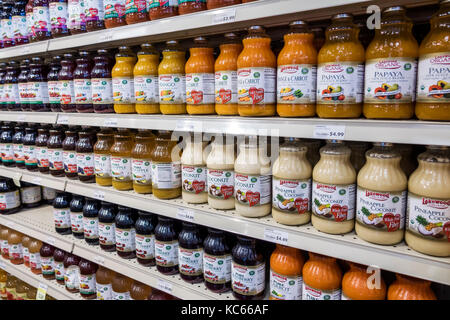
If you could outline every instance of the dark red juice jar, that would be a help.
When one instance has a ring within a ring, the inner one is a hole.
[[[74,90],[73,77],[73,73],[75,69],[75,65],[74,58],[73,54],[67,53],[66,55],[65,53],[61,62],[61,68],[58,74],[58,87],[61,98],[60,99],[60,107],[63,112],[76,112],[75,95]]]
[[[70,179],[78,179],[77,170],[77,161],[76,144],[78,140],[78,127],[69,127],[65,132],[65,138],[62,143],[63,155],[63,163],[65,176]]]
[[[1,19],[0,23],[2,31],[2,38],[3,48],[11,47],[15,45],[14,40],[14,32],[12,22],[12,16],[13,2],[11,1],[6,1],[4,0],[1,6],[2,10],[0,14]]]
[[[25,130],[25,134],[23,140],[23,147],[25,162],[25,168],[30,171],[38,171],[38,168],[36,152],[36,145],[35,143],[37,135],[36,128],[33,126],[28,126]]]
[[[174,220],[172,219],[160,216],[158,218],[158,223],[155,229],[155,254],[156,266],[158,271],[163,274],[170,275],[178,273],[178,249],[179,245],[178,240],[178,234],[175,227]]]
[[[97,56],[94,57],[94,65],[92,69],[90,77],[92,84],[92,99],[94,111],[96,113],[114,113],[114,107],[112,93],[112,85],[111,72],[113,64],[113,61],[108,51],[103,49],[97,50]]]
[[[12,14],[13,36],[13,40],[16,46],[29,43],[28,37],[26,17],[26,0],[19,0],[14,2],[14,6],[12,10]]]
[[[30,61],[29,59],[25,59],[21,61],[20,68],[20,73],[18,77],[18,86],[20,105],[22,111],[30,111],[29,97],[28,82],[28,76],[30,69]]]
[[[88,183],[95,183],[95,175],[94,170],[95,168],[93,146],[94,144],[92,133],[87,129],[82,129],[78,134],[79,139],[76,144],[77,160],[77,170],[78,178],[81,182]]]
[[[51,34],[53,38],[63,37],[69,35],[68,22],[68,11],[67,0],[49,0],[50,24],[51,22]]]
[[[61,127],[55,127],[49,130],[50,135],[47,144],[48,149],[49,165],[49,171],[52,176],[61,177],[65,176],[64,172],[63,155],[62,143],[64,138],[63,132]]]
[[[99,226],[99,240],[100,248],[105,251],[110,252],[116,251],[115,228],[115,218],[117,214],[117,207],[115,204],[103,201],[101,203],[101,207],[98,214]]]
[[[86,23],[86,28],[88,32],[105,29],[104,20],[105,13],[104,12],[104,1],[94,0],[85,1]]]
[[[203,240],[201,236],[199,227],[197,225],[187,222],[183,222],[183,227],[179,235],[179,267],[180,277],[187,282],[192,283],[198,283],[203,281]]]
[[[79,291],[81,296],[85,299],[94,299],[97,297],[96,286],[96,280],[95,273],[97,272],[98,266],[97,264],[85,259],[81,259],[80,264],[79,262],[80,277],[79,281],[80,287]]]
[[[38,169],[40,173],[44,173],[45,174],[49,173],[49,164],[48,147],[47,147],[49,136],[49,131],[47,127],[42,127],[44,128],[40,128],[36,131],[38,132],[35,143],[36,147],[35,149]]]
[[[93,67],[92,61],[88,52],[86,51],[79,51],[79,57],[76,61],[76,67],[73,74],[74,82],[74,91],[75,95],[76,111],[80,113],[87,113],[94,112],[92,101],[91,76],[91,71]]]
[[[51,38],[51,25],[50,21],[49,0],[34,0],[33,3],[34,27],[34,34],[37,41],[47,40]]]
[[[21,111],[20,104],[19,94],[18,87],[18,76],[20,72],[19,69],[19,63],[16,61],[10,61],[6,69],[7,71],[4,78],[5,79],[4,90],[4,97],[6,101],[7,110],[12,111]]]
[[[52,112],[61,112],[60,99],[61,97],[59,89],[58,80],[58,74],[61,69],[61,63],[62,57],[59,55],[53,57],[51,62],[49,65],[49,71],[47,75],[48,92],[49,98],[50,108]]]
[[[30,108],[32,112],[33,111],[43,112],[50,111],[50,107],[48,93],[47,77],[46,79],[47,72],[45,67],[43,64],[44,60],[40,57],[33,57],[30,66],[30,70],[28,76],[28,87]]]

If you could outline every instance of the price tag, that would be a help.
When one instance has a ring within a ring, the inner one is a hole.
[[[0,269],[6,270],[6,264],[4,262],[0,261]]]
[[[60,124],[67,125],[69,121],[69,120],[68,116],[58,116],[57,123]]]
[[[105,265],[105,261],[104,257],[100,256],[95,256],[94,258],[94,262],[95,262],[103,266]]]
[[[175,131],[197,132],[202,132],[202,124],[201,122],[197,122],[182,120],[178,120],[176,124]]]
[[[104,122],[104,126],[107,127],[113,126],[117,126],[118,122],[118,119],[116,118],[112,118],[108,119],[105,119]]]
[[[39,185],[41,184],[42,180],[42,178],[38,177],[34,177],[32,180],[33,183]]]
[[[105,198],[105,193],[102,191],[95,191],[93,197],[98,200],[104,200]]]
[[[221,11],[213,15],[212,22],[213,25],[216,24],[230,23],[235,21],[236,17],[236,9],[234,8],[230,9],[222,10]]]
[[[52,237],[47,237],[45,242],[53,246],[55,245],[56,239]]]
[[[110,41],[113,40],[113,33],[111,32],[105,32],[100,35],[99,40],[102,42],[106,41]]]
[[[330,139],[341,140],[345,139],[345,135],[346,127],[344,126],[336,126],[320,125],[316,125],[314,128],[314,132],[313,136],[314,138],[323,139]]]
[[[26,120],[26,116],[24,115],[21,115],[17,116],[17,121],[20,122],[24,122]]]
[[[193,222],[195,217],[195,214],[192,210],[184,208],[178,208],[177,215],[176,214],[177,219],[186,221],[191,222]]]
[[[288,238],[289,236],[287,232],[285,232],[278,230],[269,228],[265,228],[264,233],[264,240],[284,245],[288,245]]]
[[[158,279],[157,287],[158,289],[167,293],[172,294],[173,288],[172,284],[167,282],[167,281],[160,279]]]
[[[45,300],[46,295],[48,287],[46,284],[40,283],[39,282],[39,286],[37,291],[36,300]]]

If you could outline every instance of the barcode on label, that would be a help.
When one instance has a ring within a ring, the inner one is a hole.
[[[93,197],[98,200],[104,200],[105,198],[105,193],[102,191],[95,191]]]
[[[236,18],[236,9],[234,8],[232,9],[221,10],[220,12],[219,12],[213,15],[212,22],[212,24],[220,24],[234,22]]]
[[[60,124],[68,124],[69,120],[68,122],[69,119],[68,116],[58,116],[57,123]]]
[[[47,237],[46,242],[49,244],[54,246],[56,241],[56,239],[52,237]]]
[[[172,294],[173,288],[172,284],[167,282],[164,280],[158,279],[157,287],[158,289],[167,293]]]
[[[36,300],[45,300],[46,295],[48,287],[46,284],[40,283],[39,282],[39,286],[37,291]]]
[[[195,218],[195,214],[192,210],[183,208],[178,208],[177,215],[176,214],[177,219],[186,221],[191,222],[193,222]]]
[[[285,232],[278,230],[269,228],[265,228],[264,233],[264,240],[280,244],[287,245],[289,236],[287,232]]]
[[[116,118],[112,118],[108,119],[105,119],[104,122],[104,126],[108,127],[111,126],[117,126],[118,122],[118,119]]]
[[[332,139],[341,140],[345,139],[345,135],[346,127],[344,126],[338,126],[320,125],[316,125],[314,128],[314,132],[313,137],[319,139]]]
[[[94,258],[94,262],[99,263],[97,264],[104,265],[105,263],[105,259],[103,257],[99,256],[95,256]]]

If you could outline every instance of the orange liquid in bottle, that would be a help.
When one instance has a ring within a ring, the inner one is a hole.
[[[112,77],[114,109],[115,113],[136,113],[134,101],[133,71],[136,61],[136,57],[129,47],[122,46],[124,47],[119,47],[119,52],[116,56],[116,63],[113,68],[111,73]]]
[[[149,298],[152,293],[152,288],[142,283],[137,281],[133,281],[133,282],[130,293],[131,299],[136,300],[149,300]]]
[[[389,287],[387,294],[387,300],[437,300],[436,296],[430,286],[431,282],[429,281],[415,278],[400,274],[396,274],[396,279]]]
[[[160,113],[158,94],[159,89],[158,84],[158,78],[159,52],[150,44],[141,44],[141,50],[137,53],[138,60],[134,68],[133,75],[134,73],[134,93],[136,101],[136,111],[140,114],[155,114]]]
[[[386,285],[382,277],[380,280],[379,287],[376,286],[376,282],[372,284],[370,277],[372,277],[373,273],[368,271],[366,266],[360,265],[352,262],[348,262],[350,266],[350,270],[345,273],[342,280],[342,300],[384,300],[386,296]],[[373,287],[369,287],[369,284],[373,285]]]

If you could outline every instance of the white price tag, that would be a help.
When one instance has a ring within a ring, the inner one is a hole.
[[[113,40],[113,33],[111,32],[104,32],[100,35],[99,40],[102,42],[106,41],[110,41]]]
[[[6,270],[6,264],[4,262],[0,261],[0,269]]]
[[[346,127],[341,125],[341,126],[318,125],[317,125],[314,128],[314,132],[313,136],[314,138],[323,139],[330,139],[341,140],[345,139],[345,135]]]
[[[222,10],[219,12],[214,14],[212,20],[212,24],[220,24],[234,22],[236,18],[236,9],[234,8],[230,9]]]
[[[104,200],[105,198],[105,193],[102,191],[95,191],[93,197],[98,200]]]
[[[40,185],[42,181],[42,178],[38,177],[34,177],[32,180],[33,184],[35,184]]]
[[[45,242],[53,246],[55,245],[56,239],[52,237],[47,237],[46,241]]]
[[[46,295],[48,288],[47,284],[39,283],[39,286],[37,291],[36,300],[45,300]]]
[[[105,261],[104,257],[100,256],[95,256],[94,258],[94,262],[103,266],[105,265]]]
[[[264,233],[264,240],[284,245],[288,245],[288,238],[289,236],[287,232],[285,232],[278,230],[269,228],[265,228]]]
[[[167,282],[167,281],[160,279],[158,279],[157,285],[157,289],[158,289],[167,293],[172,294],[173,288],[172,284]]]
[[[104,122],[103,126],[108,127],[113,126],[117,126],[118,122],[118,119],[116,118],[108,118],[110,119],[105,119]]]
[[[57,123],[60,124],[67,125],[69,121],[69,120],[68,116],[58,116]]]
[[[17,121],[20,122],[24,122],[26,120],[26,116],[24,115],[18,115],[17,117]]]
[[[177,215],[176,214],[177,219],[186,221],[191,222],[193,222],[195,217],[195,213],[192,210],[184,208],[178,208]]]

